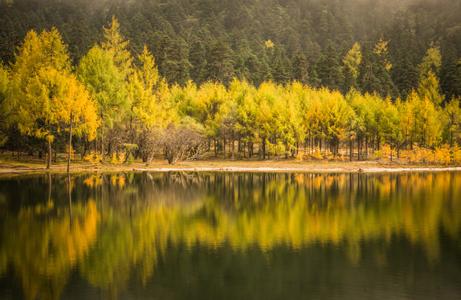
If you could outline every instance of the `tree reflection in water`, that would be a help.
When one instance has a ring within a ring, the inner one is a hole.
[[[154,275],[159,259],[168,257],[170,250],[184,247],[190,254],[198,247],[204,247],[211,251],[227,248],[236,253],[259,251],[269,254],[280,247],[297,251],[311,247],[342,247],[351,264],[359,264],[365,248],[375,254],[376,265],[386,265],[386,253],[393,240],[402,239],[423,250],[429,264],[436,264],[440,257],[440,235],[445,235],[454,240],[458,240],[461,232],[461,173],[446,173],[369,175],[365,174],[260,174],[129,173],[125,174],[79,176],[70,179],[56,176],[4,179],[0,181],[1,228],[0,259],[0,274],[12,271],[21,283],[25,299],[58,299],[73,269],[77,270],[88,283],[105,291],[109,297],[116,297],[132,279],[145,285]]]

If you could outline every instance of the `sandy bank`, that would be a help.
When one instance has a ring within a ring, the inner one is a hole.
[[[306,162],[279,160],[269,161],[242,161],[220,160],[209,160],[205,161],[194,161],[182,162],[175,165],[169,165],[163,161],[155,161],[148,165],[139,162],[128,165],[122,165],[100,164],[96,165],[81,163],[74,163],[71,168],[71,173],[98,172],[125,172],[134,171],[141,172],[145,171],[154,172],[262,172],[299,172],[322,173],[356,173],[361,172],[365,173],[428,172],[455,171],[461,171],[461,167],[433,166],[411,165],[392,163],[385,163],[373,161],[355,162],[344,162],[312,161]],[[46,170],[43,162],[36,162],[6,161],[4,160],[0,162],[0,174],[4,175],[13,174],[43,173],[47,172],[56,173],[66,173],[66,163],[59,163],[52,166],[51,170]]]

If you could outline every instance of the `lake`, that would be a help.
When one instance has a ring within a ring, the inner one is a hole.
[[[0,178],[0,299],[426,299],[461,299],[461,173],[347,174],[182,173],[133,173],[76,175],[69,178],[64,175],[37,175]]]

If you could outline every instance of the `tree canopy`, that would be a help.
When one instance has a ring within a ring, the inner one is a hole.
[[[123,1],[119,0],[90,1],[85,0],[0,0],[0,58],[6,63],[14,61],[14,50],[30,29],[41,31],[55,26],[62,34],[65,42],[69,44],[70,57],[74,63],[80,60],[94,44],[99,43],[104,50],[112,49],[115,53],[115,65],[119,68],[132,62],[128,50],[137,57],[146,45],[156,59],[160,75],[170,83],[186,84],[189,79],[198,84],[211,80],[229,84],[234,76],[257,86],[267,80],[283,83],[296,80],[315,86],[322,86],[347,92],[352,86],[362,92],[376,92],[383,96],[405,98],[418,85],[421,65],[425,65],[439,53],[445,58],[438,63],[436,75],[443,79],[440,93],[450,99],[454,96],[460,96],[459,63],[461,57],[460,4],[459,0],[396,0],[380,1],[358,0],[255,0],[239,1],[195,0],[191,1],[177,0],[164,1],[150,0]],[[428,48],[434,49],[422,63]]]

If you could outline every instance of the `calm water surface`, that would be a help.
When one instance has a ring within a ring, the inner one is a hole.
[[[71,178],[69,186],[66,176],[41,175],[0,179],[0,298],[5,299],[344,299],[461,299],[461,173],[389,174],[385,175],[345,174],[334,175],[306,174],[138,173],[108,175],[80,175]]]

